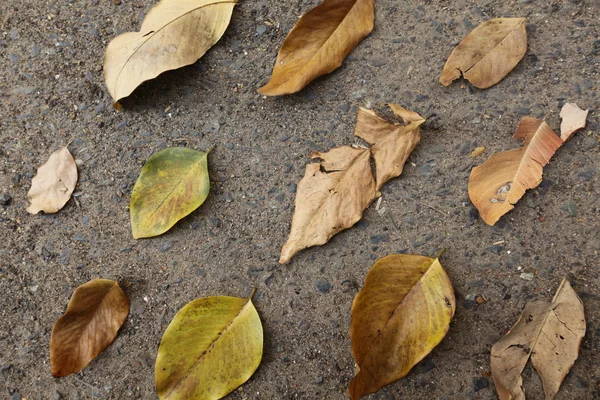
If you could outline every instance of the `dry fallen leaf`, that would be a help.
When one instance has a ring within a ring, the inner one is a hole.
[[[257,369],[262,358],[263,348],[263,330],[260,318],[251,300],[226,296],[215,296],[194,300],[181,309],[173,319],[163,335],[158,352],[155,369],[156,389],[160,400],[214,400],[222,398],[247,381]]]
[[[129,300],[116,281],[103,279],[95,279],[78,287],[73,294],[69,302],[66,312],[56,322],[52,331],[50,343],[50,360],[53,376],[65,376],[80,371],[112,342],[116,336],[119,329],[126,319],[129,312]]]
[[[393,112],[409,124],[405,125],[390,123],[377,116],[375,112],[363,108],[359,109],[357,122],[354,134],[372,145],[371,151],[376,162],[376,189],[378,190],[390,179],[398,176],[402,173],[403,167],[410,154],[420,140],[420,126],[425,120],[416,113],[407,110],[397,105],[389,105]]]
[[[462,76],[475,86],[482,89],[489,88],[500,81],[515,67],[525,54],[527,47],[527,37],[525,23],[525,18],[497,18],[482,23],[466,36],[453,51],[445,64],[440,80],[443,85],[447,86],[453,81]]]
[[[521,374],[529,359],[541,378],[547,400],[553,399],[559,389],[562,382],[577,358],[581,342],[585,334],[586,326],[583,304],[567,280],[564,278],[552,302],[535,301],[527,303],[518,321],[505,336],[493,345],[491,352],[491,366],[492,374],[500,400],[525,399]]]
[[[288,262],[294,254],[307,247],[324,244],[335,234],[350,227],[360,220],[363,212],[379,194],[375,188],[375,183],[370,164],[370,149],[342,146],[324,153],[316,152],[312,154],[310,158],[320,158],[322,162],[307,164],[305,176],[298,184],[295,205],[295,210],[289,237],[282,250],[279,262],[283,264]]]
[[[560,115],[562,119],[560,130],[561,134],[561,138],[565,143],[572,135],[572,134],[585,127],[586,123],[586,120],[589,110],[583,110],[579,108],[576,104],[572,103],[566,103],[561,110]]]
[[[472,169],[468,186],[469,197],[478,210],[481,217],[488,225],[494,225],[502,215],[514,208],[514,204],[523,196],[526,190],[537,187],[542,181],[543,168],[563,142],[544,121],[529,117],[524,117],[519,124],[513,138],[524,139],[523,148],[511,150],[492,155],[488,160],[481,165]]]
[[[374,22],[374,0],[325,0],[321,4],[302,16],[289,33],[279,51],[270,81],[258,91],[262,94],[272,96],[294,93],[300,90],[317,77],[327,74],[338,68],[350,52],[372,31]]]
[[[385,257],[377,261],[368,274],[364,286],[356,296],[352,305],[352,313],[350,331],[353,355],[359,371],[349,384],[349,394],[352,400],[356,400],[369,393],[374,393],[384,386],[407,375],[411,368],[426,356],[438,345],[446,334],[455,311],[455,298],[453,288],[439,260],[418,255],[397,254]]]
[[[238,0],[162,0],[148,12],[139,32],[127,32],[116,37],[107,46],[104,61],[104,76],[107,87],[115,102],[130,95],[141,83],[154,78],[166,71],[175,69],[194,63],[206,53],[221,37],[229,24],[233,9]]]
[[[475,158],[482,154],[486,151],[486,148],[484,147],[476,147],[470,154],[469,158]]]
[[[76,164],[71,154],[68,149],[65,147],[58,150],[51,155],[47,162],[40,167],[32,180],[32,184],[28,193],[28,197],[31,203],[27,210],[30,214],[36,214],[41,211],[48,213],[54,213],[60,210],[67,202],[70,198],[77,183],[78,175]]]

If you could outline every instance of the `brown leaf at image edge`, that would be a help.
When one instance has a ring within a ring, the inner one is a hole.
[[[529,359],[541,378],[543,387],[547,400],[553,399],[578,356],[581,343],[585,334],[586,326],[583,303],[566,279],[563,280],[551,302],[537,301],[527,303],[518,320],[506,335],[493,345],[491,352],[491,365],[492,375],[500,400],[525,399],[521,375]]]

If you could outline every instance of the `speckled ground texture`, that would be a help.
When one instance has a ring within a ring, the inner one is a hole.
[[[264,324],[265,342],[263,361],[254,376],[228,399],[344,399],[355,368],[349,341],[350,305],[372,264],[380,257],[396,252],[435,255],[441,247],[448,249],[441,259],[454,285],[458,306],[447,337],[409,376],[383,389],[369,399],[496,399],[489,364],[490,347],[514,324],[527,300],[550,300],[563,277],[567,276],[584,302],[588,324],[580,355],[556,399],[600,399],[600,264],[600,173],[599,138],[600,4],[597,0],[531,1],[377,1],[375,29],[335,72],[314,82],[298,94],[266,99],[256,92],[268,80],[279,46],[299,16],[318,4],[317,0],[242,1],[236,6],[230,26],[221,41],[194,65],[163,75],[139,88],[123,105],[125,112],[114,111],[102,77],[103,51],[117,33],[137,30],[153,1],[125,0],[118,6],[110,0],[7,0],[0,2],[0,192],[13,198],[0,208],[0,399],[155,399],[153,364],[162,334],[176,311],[193,299],[213,295],[247,296],[256,287],[255,302]],[[302,178],[310,152],[352,143],[358,105],[384,110],[387,102],[399,103],[428,117],[421,142],[411,156],[402,176],[385,185],[380,211],[371,205],[358,225],[334,237],[329,244],[300,252],[287,266],[277,265],[278,255],[290,229],[296,184]],[[519,147],[511,137],[522,115],[542,117],[557,131],[560,107],[568,100],[590,110],[587,127],[560,149],[544,171],[544,181],[493,227],[484,224],[466,196],[470,168],[483,162],[491,153]],[[152,154],[168,146],[186,146],[203,151],[215,146],[208,160],[213,185],[207,202],[162,237],[136,241],[131,236],[128,208],[130,194],[141,167]],[[119,279],[131,301],[131,312],[114,343],[81,372],[59,380],[50,376],[49,353],[50,330],[77,286],[96,277]],[[457,43],[477,24],[494,17],[527,17],[528,54],[502,82],[484,92],[458,82],[447,88],[437,82],[446,58]],[[73,199],[56,215],[30,215],[25,211],[32,176],[53,151],[67,144],[78,161],[80,178]],[[529,366],[524,374],[528,399],[543,399],[540,380]],[[473,160],[468,154],[477,146],[486,146],[488,153]],[[522,272],[534,274],[532,281],[521,278]],[[478,305],[476,295],[489,301]]]

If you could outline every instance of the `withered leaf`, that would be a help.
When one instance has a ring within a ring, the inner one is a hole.
[[[70,198],[76,185],[78,178],[76,163],[67,147],[63,147],[52,154],[46,163],[41,166],[32,180],[32,184],[28,194],[28,198],[31,203],[27,210],[30,214],[36,214],[43,210],[46,213],[54,213],[62,209]]]
[[[572,103],[566,103],[561,110],[560,115],[562,119],[561,125],[560,127],[561,139],[565,142],[576,132],[586,126],[586,120],[589,110],[583,110],[579,108],[576,104]]]
[[[447,86],[453,81],[462,76],[476,87],[483,89],[491,87],[503,79],[518,63],[526,53],[527,45],[527,37],[525,23],[525,18],[497,18],[482,23],[466,36],[453,51],[445,64],[440,80],[443,85]]]
[[[128,96],[143,82],[155,78],[161,73],[194,63],[206,53],[222,36],[229,24],[232,13],[237,0],[162,0],[146,15],[139,32],[129,32],[121,34],[112,40],[107,47],[104,60],[104,77],[108,89],[115,102]]]
[[[586,326],[583,304],[567,280],[564,278],[552,302],[537,301],[527,303],[518,321],[505,336],[493,345],[491,352],[491,371],[500,400],[518,399],[525,400],[521,374],[529,359],[541,378],[547,400],[552,400],[559,390],[562,382],[577,358],[581,342],[585,334]]]
[[[352,305],[352,316],[350,328],[353,355],[359,371],[349,384],[349,394],[352,400],[356,400],[369,393],[374,393],[382,387],[407,375],[412,368],[438,345],[446,334],[455,311],[455,298],[453,288],[439,260],[419,255],[396,254],[385,257],[376,262],[366,277],[365,285],[356,296]]]
[[[363,212],[379,194],[375,188],[375,182],[371,170],[369,149],[346,146],[341,146],[324,153],[316,152],[312,154],[310,158],[320,158],[322,162],[307,164],[305,175],[298,185],[295,203],[295,210],[289,237],[282,249],[279,262],[283,264],[288,262],[294,254],[301,250],[312,246],[325,244],[332,236],[341,231],[350,227],[360,220]]]
[[[118,331],[126,319],[129,312],[129,300],[116,281],[104,279],[95,279],[78,287],[73,294],[69,302],[66,312],[56,322],[52,331],[50,343],[50,359],[52,374],[57,377],[64,376],[80,371],[115,339]]]
[[[529,117],[525,117],[520,122],[514,135],[515,139],[524,139],[523,147],[495,154],[481,165],[472,169],[469,180],[468,189],[469,196],[484,221],[490,225],[494,225],[502,215],[513,209],[515,204],[524,194],[526,190],[537,187],[542,181],[543,168],[563,142],[544,121]]]
[[[350,52],[372,31],[374,22],[374,0],[325,0],[321,4],[302,16],[289,33],[279,51],[270,81],[258,91],[262,94],[272,96],[296,93],[317,77],[327,74],[338,68]]]
[[[400,175],[407,159],[420,140],[420,126],[425,120],[416,113],[407,110],[397,105],[389,105],[393,112],[399,117],[403,118],[408,124],[405,125],[390,123],[381,118],[374,112],[361,107],[358,112],[358,118],[354,134],[372,145],[371,151],[376,162],[376,187],[378,191],[389,180]]]

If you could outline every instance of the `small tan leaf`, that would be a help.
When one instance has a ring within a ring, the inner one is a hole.
[[[298,185],[295,203],[295,210],[289,237],[282,250],[279,262],[283,264],[288,262],[294,254],[301,250],[312,246],[325,244],[332,236],[341,231],[350,227],[360,220],[363,212],[379,194],[376,190],[370,163],[370,153],[368,149],[345,146],[336,148],[324,153],[316,152],[312,154],[310,158],[321,158],[321,163],[312,163],[307,165],[305,175]]]
[[[51,155],[47,162],[40,167],[32,180],[32,185],[28,193],[28,197],[31,203],[27,210],[30,214],[36,214],[41,211],[48,213],[54,213],[62,209],[70,198],[76,185],[78,178],[78,174],[76,164],[71,154],[68,149],[65,147],[58,150]]]
[[[492,155],[488,160],[481,165],[472,169],[468,186],[469,197],[478,210],[481,217],[488,225],[494,225],[502,215],[514,208],[514,204],[523,196],[526,190],[537,187],[542,181],[543,168],[563,142],[545,122],[529,117],[525,117],[520,122],[514,137],[518,139],[524,139],[523,147]]]
[[[372,31],[374,22],[374,0],[325,0],[321,4],[302,16],[289,33],[279,51],[270,81],[258,91],[262,94],[272,96],[296,93],[317,77],[327,74],[338,68],[350,52]]]
[[[529,359],[541,378],[547,400],[552,400],[559,390],[562,382],[577,358],[581,342],[585,334],[586,326],[583,304],[567,280],[564,278],[552,302],[535,301],[527,303],[518,321],[505,336],[493,345],[491,352],[491,371],[500,400],[525,399],[522,383],[521,374]]]
[[[115,37],[107,47],[104,60],[104,76],[107,87],[115,102],[130,95],[141,83],[154,78],[164,72],[192,64],[204,55],[222,36],[229,24],[232,13],[237,0],[162,0],[147,14],[139,32],[128,32]]]
[[[455,298],[453,288],[439,260],[417,255],[398,254],[385,257],[377,261],[368,273],[364,286],[356,296],[352,305],[352,315],[350,329],[353,356],[358,367],[358,372],[349,385],[349,394],[352,400],[360,399],[363,395],[376,392],[382,387],[407,375],[410,370],[439,344],[446,334],[455,311]]]
[[[586,126],[586,120],[589,110],[583,110],[579,108],[576,104],[570,103],[566,103],[561,110],[560,115],[562,119],[560,128],[561,134],[561,140],[565,142],[576,132]]]
[[[251,300],[225,296],[215,296],[195,300],[189,303],[179,311],[167,328],[161,341],[156,361],[155,371],[156,389],[160,400],[214,400],[222,398],[247,381],[257,369],[261,361],[263,349],[263,331],[260,318]]]
[[[405,109],[397,105],[389,105],[395,114],[409,122],[408,125],[390,123],[377,116],[375,112],[359,107],[357,123],[354,134],[372,145],[371,151],[375,160],[376,166],[377,191],[389,180],[400,175],[407,159],[420,140],[420,126],[425,120],[416,113]]]
[[[115,338],[119,329],[126,319],[129,312],[129,300],[116,281],[103,279],[95,279],[77,287],[70,300],[65,314],[57,320],[52,331],[50,343],[50,361],[53,375],[58,377],[65,376],[80,371],[109,345]]]
[[[453,51],[445,64],[440,80],[443,85],[447,86],[456,79],[460,78],[462,74],[470,83],[479,88],[483,89],[491,87],[500,81],[515,67],[525,54],[527,49],[527,37],[525,23],[525,18],[497,18],[482,23],[466,36]]]
[[[133,237],[136,239],[157,236],[167,231],[181,219],[188,215],[204,203],[209,193],[210,185],[207,162],[207,153],[181,147],[165,149],[153,155],[144,166],[133,189],[130,202],[130,215]]]

